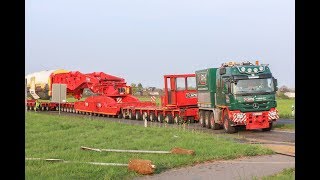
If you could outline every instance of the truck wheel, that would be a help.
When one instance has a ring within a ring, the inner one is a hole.
[[[149,117],[151,122],[156,122],[157,120],[157,119],[154,112],[152,112],[150,113],[150,117]]]
[[[214,118],[214,114],[215,113],[211,112],[209,117],[210,121],[211,128],[215,130],[217,130],[221,128],[220,124],[216,123],[215,122]]]
[[[232,133],[236,133],[237,131],[237,129],[236,128],[231,126],[230,121],[228,115],[225,115],[224,117],[224,121],[223,125],[225,132],[231,134]]]
[[[206,111],[205,114],[204,118],[205,120],[205,128],[206,126],[209,130],[211,128],[210,119],[210,111]]]
[[[172,114],[167,114],[164,120],[166,122],[164,123],[172,124],[173,123],[173,119]]]
[[[134,120],[135,119],[135,115],[131,112],[133,111],[129,111],[129,118],[130,120]]]
[[[142,117],[140,112],[139,111],[135,112],[136,121],[137,120],[142,120]]]
[[[201,110],[199,112],[199,122],[201,127],[205,127],[204,116],[204,114],[205,112]]]
[[[163,123],[164,118],[162,113],[158,113],[158,114],[157,118],[158,122]]]
[[[272,129],[273,125],[272,121],[270,124],[269,122],[269,127],[267,128],[263,128],[262,131],[270,131]]]

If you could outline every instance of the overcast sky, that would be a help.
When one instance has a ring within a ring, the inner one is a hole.
[[[293,0],[139,0],[40,0],[26,0],[26,57],[25,55],[26,74],[39,71],[56,69],[77,70],[84,73],[99,71],[125,78],[129,84],[141,82],[145,86],[163,87],[163,74],[193,73],[197,70],[212,67],[219,67],[223,62],[248,60],[253,62],[256,60],[269,65],[274,76],[278,79],[279,87],[283,85],[295,87],[295,5]]]

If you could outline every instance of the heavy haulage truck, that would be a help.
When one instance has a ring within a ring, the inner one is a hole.
[[[198,71],[194,74],[181,74],[163,75],[164,83],[163,96],[161,96],[161,105],[157,106],[155,102],[148,102],[140,101],[137,97],[133,96],[131,87],[126,84],[125,79],[100,72],[86,73],[82,73],[78,71],[56,70],[33,73],[26,76],[26,88],[28,96],[32,99],[26,101],[26,106],[28,110],[38,109],[42,111],[55,111],[60,110],[64,112],[100,116],[104,116],[125,119],[155,121],[168,123],[197,122],[204,127],[215,129],[219,129],[223,127],[227,133],[234,133],[241,127],[248,129],[263,129],[265,132],[271,130],[273,121],[279,118],[276,108],[275,93],[277,89],[277,82],[270,72],[268,65],[253,64],[248,62],[238,63],[230,62],[224,64],[219,68],[210,68]],[[55,92],[53,85],[66,84],[66,94],[80,100],[75,102],[63,102],[59,103],[52,101],[43,101],[38,103],[36,99],[50,99]],[[81,100],[85,87],[89,89],[96,95]]]
[[[248,62],[239,63],[233,62],[224,63],[218,68],[209,68],[196,71],[196,82],[197,86],[199,124],[204,127],[215,129],[223,128],[228,133],[235,133],[239,128],[244,127],[249,130],[256,129],[261,129],[264,131],[270,131],[274,122],[279,118],[278,113],[276,108],[277,104],[275,99],[275,95],[277,88],[277,80],[273,77],[268,65],[259,64],[257,60],[255,64]]]

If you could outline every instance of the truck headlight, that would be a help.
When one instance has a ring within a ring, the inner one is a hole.
[[[256,73],[259,71],[257,70],[259,69],[255,68],[252,70]]]
[[[248,67],[247,72],[251,73],[253,71],[251,70],[253,69],[249,68]]]
[[[261,66],[259,68],[260,71],[263,71],[264,68]]]

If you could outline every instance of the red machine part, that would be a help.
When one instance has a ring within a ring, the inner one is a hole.
[[[89,88],[92,92],[100,95],[113,96],[123,96],[130,93],[130,86],[126,86],[126,83],[124,79],[101,72],[97,72],[85,74],[81,73],[78,71],[72,71],[67,73],[53,74],[50,76],[51,80],[51,83],[63,84],[67,84],[67,93],[73,95],[76,99],[80,99],[84,89]]]
[[[169,123],[180,120],[198,120],[197,95],[195,88],[190,89],[188,86],[188,79],[193,77],[195,82],[195,74],[166,75],[164,76],[165,84],[165,93],[163,97],[161,97],[162,103],[160,107],[154,102],[142,102],[137,98],[131,95],[131,90],[130,86],[126,86],[126,83],[124,79],[113,76],[100,72],[85,74],[81,73],[78,71],[51,75],[51,83],[66,84],[67,86],[67,93],[72,94],[75,98],[80,99],[84,88],[88,88],[98,95],[86,98],[84,101],[79,101],[72,103],[60,103],[61,111],[76,113],[86,114],[107,115],[133,119],[139,119],[156,120],[156,117],[161,123],[164,119]],[[40,110],[58,110],[58,103],[49,103],[41,102],[40,107],[49,107],[44,109],[40,108]],[[35,105],[35,100],[30,100],[27,104],[29,110],[33,109]],[[183,89],[179,89],[177,85],[177,78],[183,81],[182,82]]]

